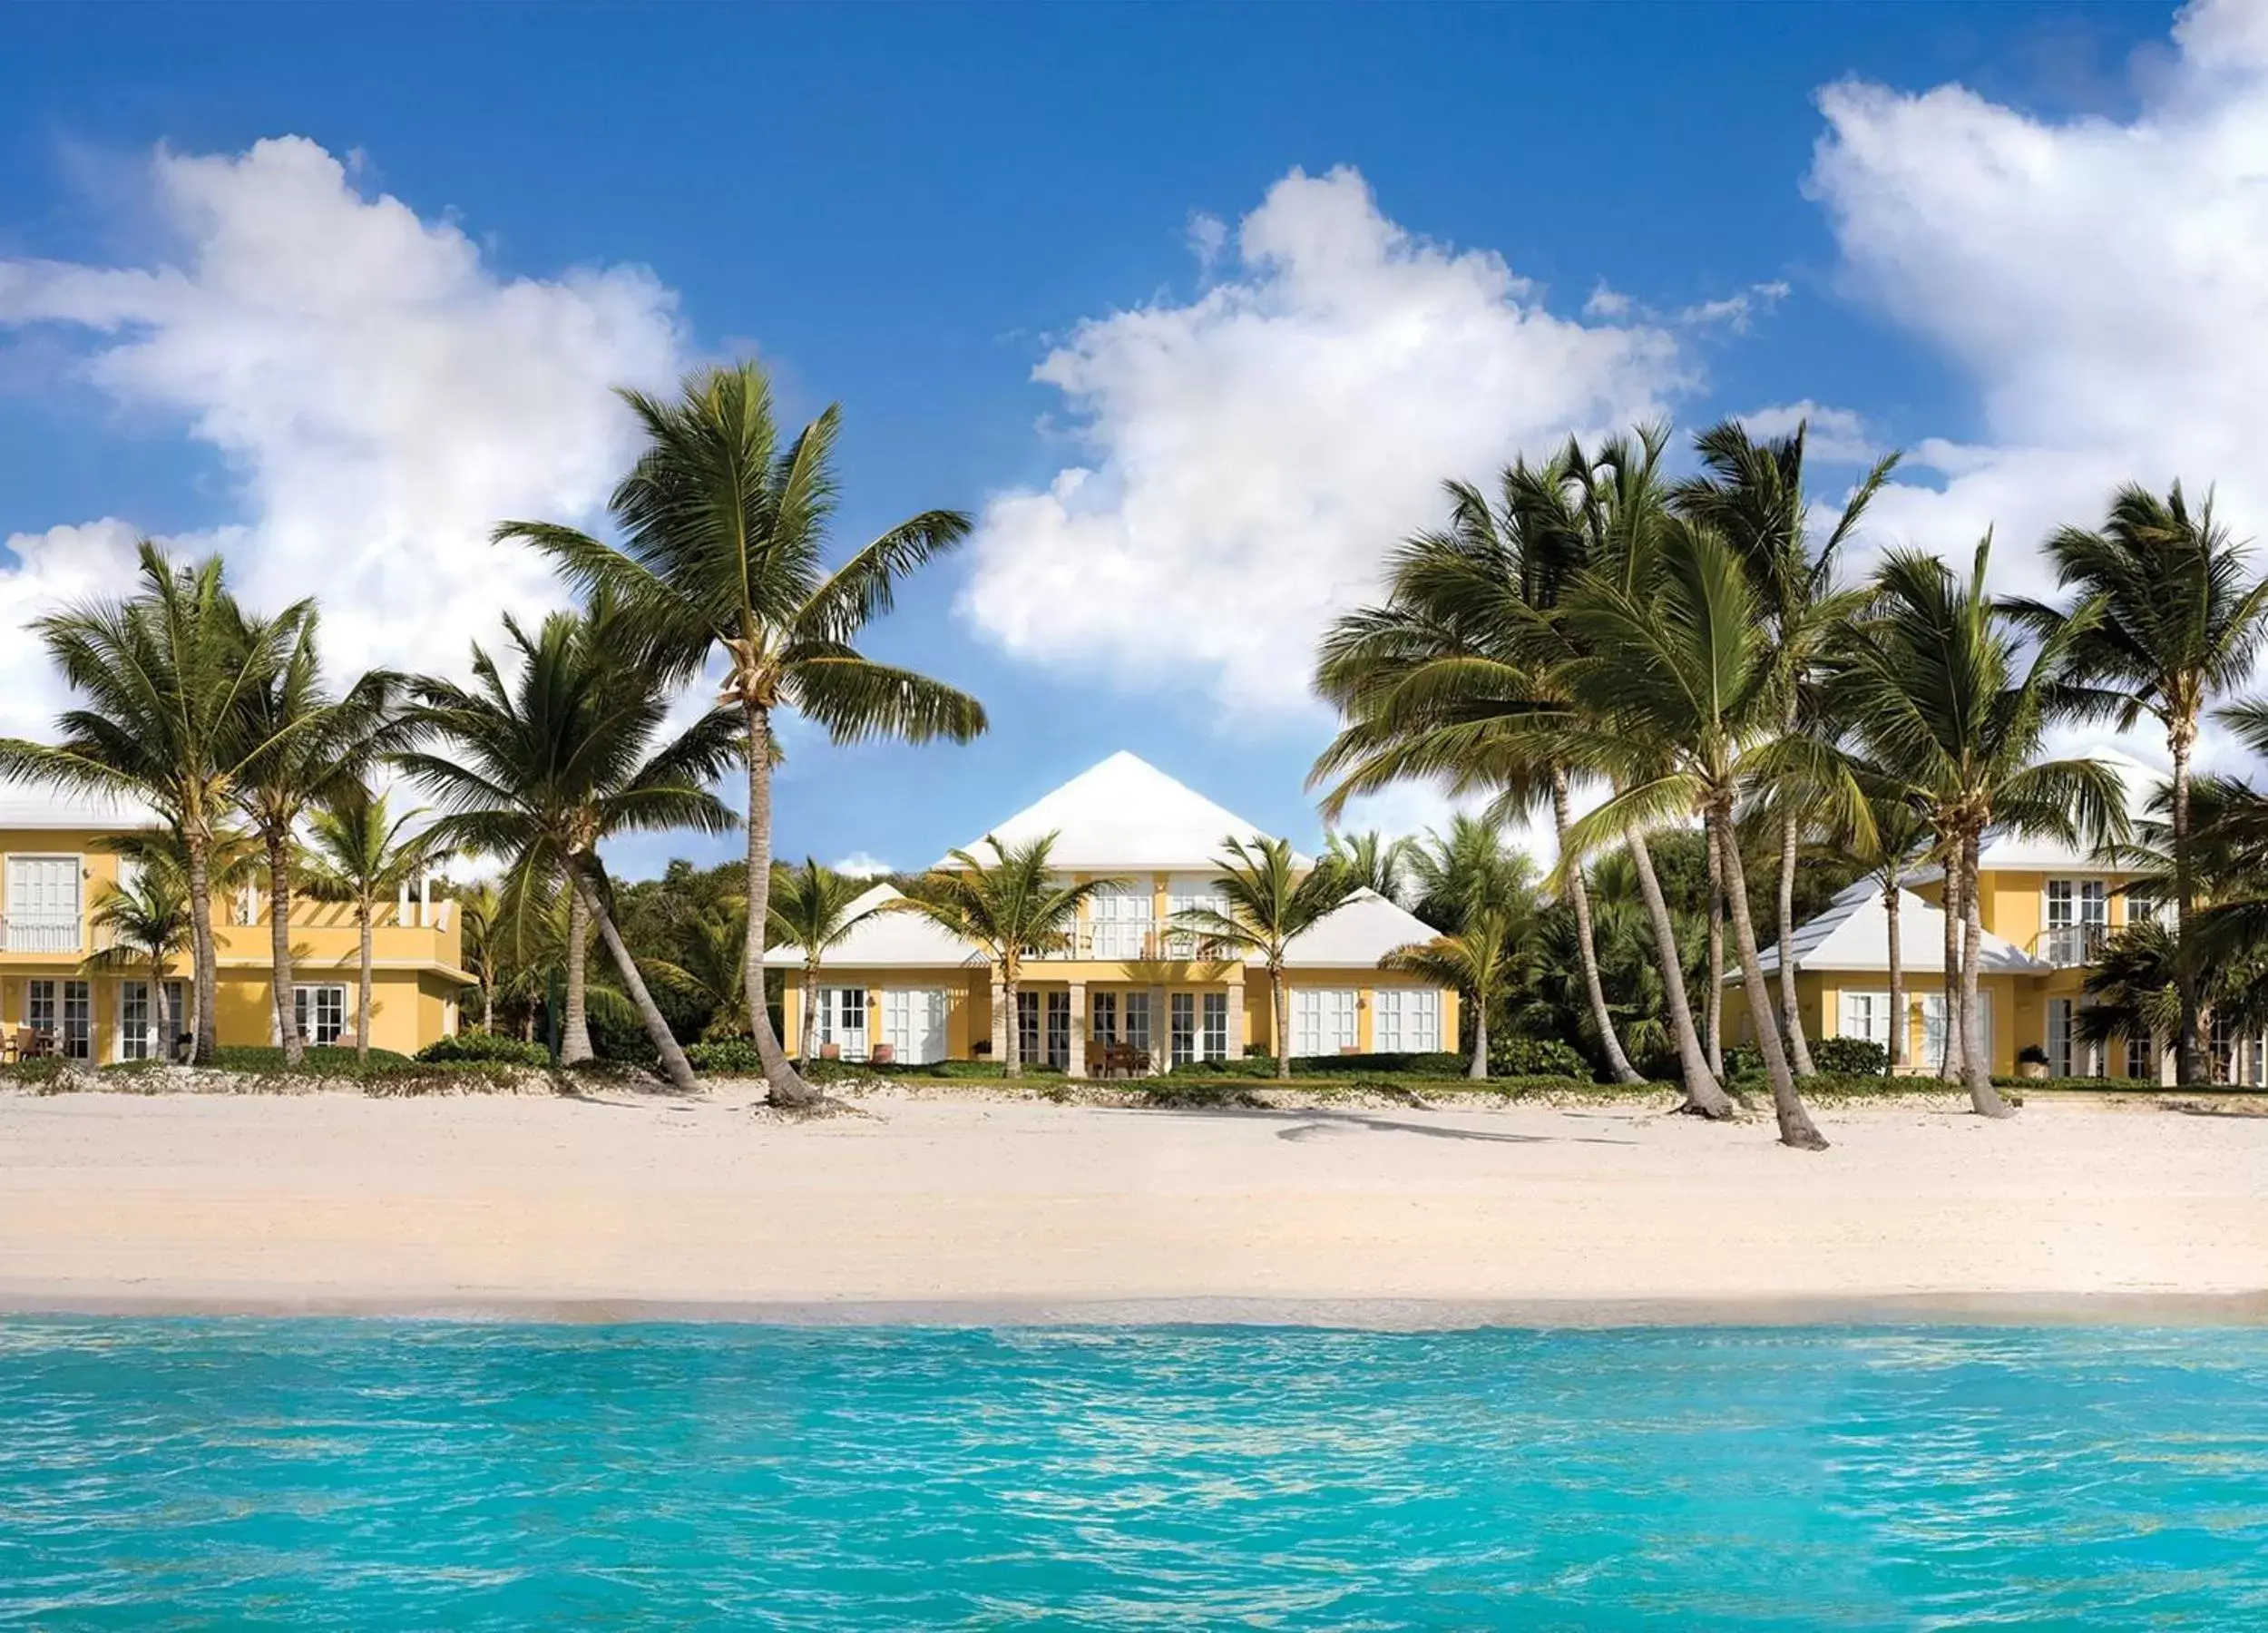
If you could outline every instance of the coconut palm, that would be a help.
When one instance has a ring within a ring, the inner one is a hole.
[[[171,857],[160,853],[155,859],[122,867],[120,880],[106,885],[93,905],[89,919],[97,932],[107,932],[112,944],[89,956],[85,963],[93,968],[146,969],[148,979],[148,1059],[170,1058],[172,1043],[164,996],[166,973],[171,961],[192,944],[191,916],[186,876]]]
[[[302,818],[321,802],[346,808],[364,797],[362,776],[386,745],[397,678],[380,670],[364,676],[342,696],[332,697],[324,686],[318,648],[318,614],[309,607],[298,622],[283,660],[242,694],[249,737],[264,745],[244,766],[235,788],[237,804],[265,852],[271,935],[271,990],[274,1027],[288,1064],[298,1066],[303,1056],[303,1042],[296,1013],[290,928],[294,840]],[[366,965],[364,1002],[369,1000]]]
[[[885,910],[915,913],[975,949],[987,959],[999,996],[993,1017],[1006,1076],[1021,1076],[1022,1065],[1018,1010],[1024,960],[1065,949],[1072,944],[1080,907],[1092,898],[1124,883],[1117,878],[1063,879],[1051,872],[1050,857],[1056,835],[1051,833],[1006,847],[992,835],[982,841],[990,858],[956,848],[945,864],[908,880],[902,895],[886,903]]]
[[[1804,469],[1807,426],[1800,424],[1791,435],[1757,441],[1738,419],[1726,419],[1695,438],[1703,474],[1675,485],[1671,502],[1681,513],[1709,525],[1735,552],[1751,578],[1775,647],[1782,730],[1792,734],[1815,709],[1816,675],[1838,627],[1854,609],[1853,599],[1836,585],[1840,554],[1872,500],[1898,462],[1894,454],[1878,462],[1858,485],[1815,550]],[[1784,951],[1793,944],[1795,882],[1803,820],[1798,800],[1782,801],[1776,815],[1779,837],[1775,936]],[[1808,1077],[1814,1070],[1802,1021],[1794,959],[1782,956],[1777,970],[1783,1024],[1796,1072]]]
[[[1394,949],[1382,959],[1380,968],[1415,974],[1435,984],[1459,991],[1471,1018],[1472,1039],[1468,1077],[1477,1081],[1488,1076],[1491,1019],[1511,996],[1522,970],[1515,945],[1518,916],[1504,905],[1490,905],[1466,914],[1459,930]]]
[[[1415,841],[1406,836],[1389,839],[1376,828],[1351,834],[1334,831],[1327,836],[1326,853],[1329,859],[1354,880],[1358,887],[1367,888],[1389,901],[1403,905]]]
[[[497,1000],[505,962],[502,897],[494,884],[484,881],[457,890],[455,900],[459,915],[461,960],[465,970],[476,978],[482,1003],[482,1032],[494,1033]]]
[[[312,899],[349,905],[358,931],[357,997],[355,1033],[357,1060],[367,1060],[373,994],[374,927],[378,909],[429,870],[447,854],[419,824],[426,814],[422,809],[392,816],[386,797],[350,783],[307,814],[307,837],[298,865],[305,891]],[[279,1002],[288,1015],[293,1010],[293,1001],[288,985]]]
[[[1569,829],[1563,871],[1622,832],[1703,820],[1719,856],[1725,895],[1753,1025],[1769,1081],[1782,1143],[1803,1149],[1826,1147],[1799,1096],[1761,965],[1735,820],[1736,807],[1759,787],[1798,772],[1834,796],[1829,813],[1862,822],[1856,787],[1823,744],[1785,733],[1776,654],[1759,597],[1737,552],[1707,524],[1677,519],[1657,530],[1648,567],[1612,574],[1589,570],[1571,580],[1560,610],[1578,651],[1561,669],[1560,682],[1594,727],[1566,748],[1613,781],[1617,793]]]
[[[1308,868],[1300,868],[1288,840],[1256,836],[1244,841],[1232,835],[1223,837],[1224,855],[1214,858],[1226,910],[1205,907],[1187,908],[1174,914],[1173,928],[1196,934],[1203,941],[1258,957],[1270,981],[1279,1080],[1290,1079],[1290,999],[1284,968],[1288,944],[1334,912],[1358,886],[1354,879],[1326,857]]]
[[[1886,954],[1891,1037],[1885,1058],[1885,1075],[1893,1074],[1907,1064],[1909,1044],[1901,929],[1901,904],[1906,875],[1932,840],[1931,829],[1925,813],[1911,800],[1875,792],[1867,801],[1869,820],[1859,831],[1841,836],[1854,859],[1864,864],[1879,891],[1886,919]]]
[[[802,956],[802,1024],[798,1058],[807,1063],[814,1057],[819,980],[825,955],[842,943],[875,908],[856,909],[856,904],[874,888],[871,879],[844,875],[807,857],[800,868],[783,870],[769,896],[770,924],[767,937],[773,944],[792,947]]]
[[[2086,758],[2034,762],[2048,725],[2071,705],[2058,680],[2070,644],[2087,630],[2090,615],[2074,615],[2040,642],[2028,666],[2019,672],[2015,622],[1986,592],[1990,535],[1979,544],[1965,582],[1934,556],[1913,549],[1892,551],[1880,565],[1868,610],[1842,636],[1832,690],[1834,711],[1866,753],[1872,787],[1925,813],[1943,865],[1949,1051],[1957,1049],[1974,1111],[1997,1118],[2014,1114],[1992,1085],[1982,1040],[1978,980],[1982,933],[1977,864],[1986,831],[1995,827],[2097,845],[2124,840],[2123,787],[2109,767]]]
[[[705,1039],[740,1038],[749,1034],[741,966],[746,931],[746,898],[733,894],[687,914],[673,928],[669,959],[649,956],[640,962],[650,972],[672,983],[709,1009],[709,1018],[702,1029]]]
[[[929,510],[895,525],[831,571],[823,562],[837,491],[832,462],[839,416],[832,406],[783,449],[765,373],[753,362],[691,376],[674,403],[626,391],[648,445],[610,501],[624,542],[619,550],[553,523],[512,522],[495,531],[546,551],[575,582],[616,592],[676,661],[698,664],[716,649],[729,663],[721,699],[741,713],[748,784],[747,841],[749,925],[742,973],[755,1040],[776,1103],[807,1106],[819,1097],[790,1066],[768,1022],[762,982],[771,856],[771,771],[776,750],[774,711],[791,707],[842,745],[878,737],[967,741],[985,729],[985,713],[972,697],[924,675],[863,657],[852,644],[871,620],[891,609],[899,581],[964,539],[970,522],[959,512]]]
[[[0,780],[42,783],[99,797],[143,799],[181,836],[191,900],[195,1019],[192,1061],[209,1064],[215,1050],[217,961],[212,922],[211,849],[234,805],[238,780],[269,746],[250,726],[243,700],[283,662],[308,605],[303,602],[269,620],[249,621],[228,591],[220,557],[178,568],[146,539],[139,545],[138,591],[126,598],[86,604],[42,617],[33,626],[79,702],[59,717],[60,743],[0,738]]]
[[[429,830],[435,848],[505,858],[519,889],[557,879],[595,927],[672,1083],[689,1091],[696,1081],[616,926],[600,845],[631,831],[729,831],[737,819],[708,788],[742,748],[739,712],[720,706],[657,748],[676,689],[602,592],[584,612],[553,614],[533,637],[508,617],[504,631],[515,671],[510,679],[484,649],[474,647],[470,687],[431,679],[416,682],[407,723],[428,746],[396,756],[400,767],[435,798],[444,813]]]
[[[2088,691],[2091,713],[2115,718],[2120,730],[2130,730],[2146,715],[2163,728],[2171,761],[2171,845],[2175,940],[2178,943],[2197,908],[2197,878],[2192,842],[2191,765],[2200,724],[2217,697],[2248,681],[2268,631],[2268,582],[2251,570],[2250,552],[2215,517],[2211,494],[2193,510],[2178,481],[2163,498],[2135,484],[2118,489],[2099,531],[2066,526],[2052,534],[2046,548],[2061,588],[2077,591],[2077,602],[2068,610],[2024,600],[2011,609],[2031,631],[2045,636],[2081,621],[2064,650],[2068,679]],[[2200,1056],[2199,1002],[2195,972],[2178,967],[2182,1012],[2175,1032],[2177,1079],[2196,1081]]]
[[[1551,674],[1565,648],[1549,621],[1566,577],[1584,562],[1628,553],[1628,542],[1659,517],[1661,495],[1656,473],[1666,434],[1647,427],[1634,441],[1610,440],[1591,458],[1575,443],[1538,466],[1522,461],[1503,471],[1495,504],[1470,484],[1450,483],[1451,525],[1411,539],[1390,557],[1386,601],[1342,618],[1325,637],[1316,689],[1340,709],[1346,724],[1315,765],[1310,782],[1331,782],[1323,810],[1334,816],[1351,797],[1404,780],[1436,780],[1456,792],[1489,792],[1501,818],[1548,807],[1562,837],[1572,815],[1569,765],[1539,748],[1553,722],[1572,726]],[[1579,870],[1564,879],[1591,1022],[1617,1081],[1638,1082],[1609,1012],[1600,975],[1587,884]],[[1682,1053],[1692,1103],[1727,1115],[1731,1108],[1701,1061],[1697,1041]],[[1667,970],[1677,964],[1665,906],[1652,920]]]

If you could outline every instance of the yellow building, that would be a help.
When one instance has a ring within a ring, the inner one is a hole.
[[[2050,1075],[2169,1079],[2171,1039],[2135,1038],[2091,1047],[2078,1037],[2087,970],[2107,939],[2155,907],[2123,893],[2134,872],[2056,841],[1996,832],[1980,852],[1980,915],[1985,934],[1980,970],[1983,1030],[1993,1072],[2014,1073],[2019,1051],[2035,1046],[2046,1054]],[[1889,1014],[1887,913],[1877,884],[1863,880],[1837,896],[1826,913],[1798,928],[1792,942],[1804,1027],[1813,1037],[1862,1036],[1888,1046],[1896,1021]],[[1914,1071],[1934,1071],[1942,1047],[1943,884],[1936,869],[1918,870],[1901,895],[1900,934],[1909,1061]],[[2216,1081],[2259,1083],[2268,1077],[2268,1040],[2232,1036],[2222,1027],[2211,1037],[2211,1065]],[[2094,751],[2126,779],[2130,814],[2140,818],[2163,775],[2122,754]],[[1731,1036],[1748,1038],[1745,1001],[1727,1007]],[[1764,955],[1765,971],[1776,988],[1777,948]]]
[[[1019,1058],[1080,1076],[1103,1068],[1111,1043],[1140,1051],[1157,1069],[1275,1049],[1266,971],[1238,957],[1207,956],[1196,939],[1169,929],[1174,914],[1200,907],[1225,908],[1214,864],[1229,835],[1249,840],[1256,827],[1129,753],[1116,754],[988,831],[1009,846],[1053,832],[1052,859],[1067,877],[1114,881],[1082,908],[1068,947],[1026,962],[1018,996]],[[910,913],[878,912],[862,920],[823,963],[816,1029],[820,1051],[849,1060],[887,1058],[900,1063],[1005,1057],[1008,1006],[983,955]],[[1455,1050],[1458,1037],[1455,993],[1376,967],[1385,953],[1433,933],[1393,903],[1364,890],[1287,949],[1292,1051],[1295,1056]],[[801,955],[784,946],[767,953],[767,965],[787,973],[784,1021],[790,1051],[802,1041]],[[859,904],[868,909],[897,894],[879,884]]]
[[[186,1027],[190,961],[185,953],[166,966],[162,1010],[152,1004],[148,967],[120,963],[108,936],[93,924],[93,911],[131,863],[98,846],[100,838],[149,825],[151,814],[113,806],[19,796],[0,801],[0,1033],[42,1032],[63,1055],[100,1063],[160,1057]],[[474,980],[460,966],[460,929],[453,905],[421,893],[386,905],[375,928],[371,1043],[406,1054],[457,1030],[459,993]],[[305,1036],[318,1043],[353,1043],[358,991],[358,932],[348,906],[296,902],[291,919],[296,1012]],[[272,1000],[271,924],[265,895],[248,889],[214,903],[218,965],[216,1026],[222,1045],[267,1044],[277,1041]]]

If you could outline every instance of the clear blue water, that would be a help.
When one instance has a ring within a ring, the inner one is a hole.
[[[217,1321],[0,1322],[0,1627],[1497,1627],[1580,1628],[2268,1628],[2268,1334],[2250,1331],[1745,1330],[1388,1335],[1270,1329],[946,1330]]]

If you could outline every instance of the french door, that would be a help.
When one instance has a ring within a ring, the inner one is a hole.
[[[883,991],[883,1041],[890,1046],[895,1061],[910,1064],[924,1064],[943,1060],[946,1054],[946,1021],[949,995],[944,988],[895,988]]]

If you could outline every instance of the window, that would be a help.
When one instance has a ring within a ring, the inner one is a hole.
[[[1432,990],[1383,989],[1374,995],[1374,1044],[1381,1053],[1433,1053],[1441,1049],[1441,993]]]
[[[2126,1038],[2125,1052],[2125,1074],[2127,1078],[2155,1081],[2160,1075],[2156,1061],[2154,1039],[2146,1036]]]
[[[1923,1071],[1936,1071],[1947,1048],[1947,1010],[1942,993],[1924,993],[1921,1001],[1923,1026],[1922,1050],[1915,1064]],[[1993,1003],[1990,993],[1980,993],[1978,1027],[1986,1057],[1990,1061],[1993,1051]],[[1958,1053],[1952,1058],[1958,1067]]]
[[[1090,1037],[1096,1042],[1111,1043],[1119,1042],[1118,1008],[1118,993],[1111,992],[1097,992],[1091,997]]]
[[[2126,914],[2129,926],[2158,923],[2165,904],[2154,896],[2130,895],[2126,899]]]
[[[1839,1032],[1842,1036],[1863,1039],[1889,1048],[1892,1033],[1889,996],[1888,992],[1860,992],[1843,991],[1840,1002]]]
[[[1070,1058],[1070,1002],[1068,991],[1057,990],[1042,993],[1028,991],[1018,992],[1018,1038],[1019,1060],[1026,1063],[1066,1067]]]
[[[36,953],[76,953],[81,946],[81,861],[77,856],[11,856],[6,859],[5,941],[7,951]]]
[[[347,1009],[345,986],[341,984],[299,985],[293,988],[296,1025],[303,1040],[312,1045],[327,1046],[338,1043],[344,1032]]]
[[[946,1022],[949,993],[943,988],[884,989],[882,1000],[884,1041],[890,1046],[894,1059],[901,1063],[924,1064],[943,1060],[946,1054]]]
[[[1292,1053],[1296,1057],[1331,1056],[1354,1048],[1357,1040],[1355,992],[1352,989],[1295,989],[1292,994]]]
[[[1203,1049],[1206,1059],[1226,1059],[1229,1054],[1228,1019],[1228,1001],[1227,993],[1208,992],[1203,994]]]
[[[1228,906],[1227,895],[1217,877],[1182,875],[1168,881],[1168,916],[1194,911],[1203,911],[1227,916]],[[1215,955],[1219,950],[1217,944],[1207,943],[1190,934],[1168,935],[1164,948],[1167,956],[1184,959]]]
[[[1175,1066],[1196,1059],[1195,995],[1188,992],[1174,992],[1169,997],[1169,1061]]]
[[[174,1041],[185,1031],[185,983],[176,981],[164,982],[163,992],[166,1013],[161,1017],[152,1015],[149,982],[126,981],[120,983],[120,1008],[117,1051],[120,1061],[133,1061],[171,1058]]]
[[[2104,880],[2049,879],[2045,886],[2045,955],[2053,963],[2068,966],[2087,963],[2099,955],[2107,920],[2107,889]]]
[[[1151,993],[1146,990],[1125,993],[1123,1003],[1124,1022],[1120,1041],[1133,1048],[1147,1051],[1152,1047]]]
[[[33,1031],[43,1032],[54,1040],[57,1052],[69,1059],[91,1059],[92,1028],[91,984],[87,981],[39,979],[26,983],[26,1025]]]
[[[2048,1070],[2052,1075],[2061,1078],[2073,1077],[2073,1003],[2068,999],[2052,999],[2048,1002],[2046,1051],[2048,1056]]]
[[[1099,891],[1089,904],[1089,956],[1098,959],[1138,960],[1149,956],[1153,912],[1152,892],[1147,885],[1125,885]]]
[[[834,1044],[840,1058],[846,1060],[866,1060],[868,1053],[868,993],[864,986],[819,987],[816,1012],[816,1037],[820,1046]]]

